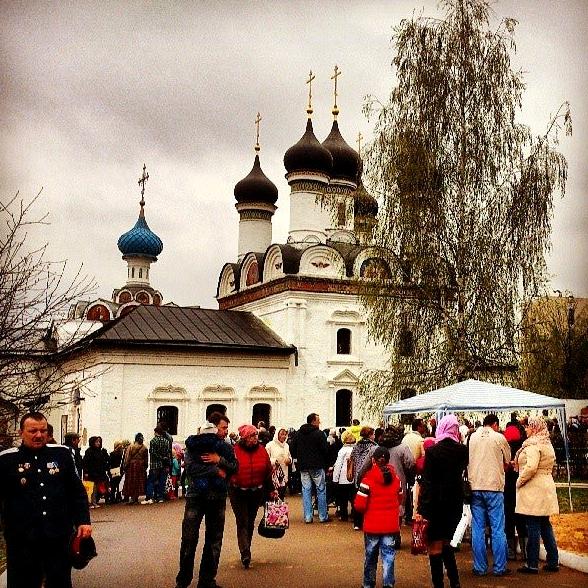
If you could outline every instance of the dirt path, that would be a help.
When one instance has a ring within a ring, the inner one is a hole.
[[[253,556],[251,568],[245,571],[240,563],[236,542],[234,519],[229,505],[227,511],[227,522],[219,574],[217,580],[222,588],[238,588],[253,585],[275,588],[333,588],[342,586],[354,588],[361,585],[363,558],[363,534],[351,528],[350,524],[337,521],[326,524],[302,524],[300,497],[289,499],[292,515],[292,525],[282,540],[264,539],[256,535],[253,542]],[[146,506],[107,506],[92,512],[94,529],[99,555],[85,570],[74,572],[74,587],[79,588],[95,588],[102,586],[133,588],[174,588],[184,503],[180,501]],[[588,575],[564,568],[556,575],[541,574],[535,577],[516,575],[506,578],[474,577],[471,571],[470,549],[467,545],[458,556],[462,586],[477,588],[499,588],[506,587],[545,588],[546,580],[553,586],[576,588],[588,585]],[[423,556],[414,557],[410,554],[408,528],[403,529],[404,546],[397,555],[396,566],[397,588],[421,588],[430,586],[428,559]],[[510,567],[515,568],[519,562],[513,562]],[[196,556],[199,563],[200,549]],[[382,586],[379,578],[377,586]]]

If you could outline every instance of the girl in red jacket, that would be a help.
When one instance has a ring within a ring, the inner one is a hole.
[[[399,479],[394,470],[388,463],[390,456],[388,449],[379,446],[373,453],[371,459],[372,465],[361,481],[354,503],[355,509],[364,514],[363,531],[364,531],[365,557],[362,588],[375,588],[378,557],[378,550],[382,559],[384,588],[389,588],[395,585],[394,569],[395,551],[394,547],[395,541],[394,534],[399,532],[399,506],[402,492]]]

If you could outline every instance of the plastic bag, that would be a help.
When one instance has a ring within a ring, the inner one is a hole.
[[[427,536],[428,528],[428,521],[423,519],[422,520],[413,520],[412,532],[411,551],[413,555],[427,554],[428,550],[428,540]]]

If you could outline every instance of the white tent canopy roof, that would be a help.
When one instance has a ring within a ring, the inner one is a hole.
[[[384,416],[406,413],[472,411],[506,411],[525,408],[546,409],[564,409],[566,404],[563,400],[518,389],[476,380],[471,379],[415,396],[384,407]]]

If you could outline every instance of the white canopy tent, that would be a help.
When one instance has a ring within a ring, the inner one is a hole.
[[[565,401],[563,400],[510,387],[477,380],[471,379],[409,398],[384,407],[383,415],[386,420],[393,415],[435,412],[438,422],[445,414],[459,412],[507,412],[520,409],[555,410],[564,441],[566,460],[570,509],[574,510],[572,506],[568,440],[567,434]]]

